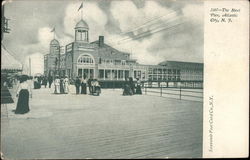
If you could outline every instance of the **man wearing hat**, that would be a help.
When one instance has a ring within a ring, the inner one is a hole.
[[[75,82],[76,92],[76,94],[79,94],[80,89],[81,81],[77,75]]]

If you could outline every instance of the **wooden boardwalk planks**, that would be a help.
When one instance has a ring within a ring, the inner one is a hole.
[[[120,90],[104,90],[101,96],[97,97],[86,95],[74,95],[73,93],[68,95],[54,95],[49,93],[53,90],[44,89],[34,91],[31,103],[31,113],[27,114],[22,117],[10,113],[7,131],[2,136],[2,148],[4,155],[8,158],[23,158],[27,159],[36,158],[149,158],[156,157],[160,158],[169,157],[202,157],[202,102],[184,101],[173,99],[143,95],[127,96],[121,96]]]

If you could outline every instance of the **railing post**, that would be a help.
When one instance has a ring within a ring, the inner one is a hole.
[[[180,87],[180,101],[181,99],[181,85]]]
[[[162,98],[162,85],[160,85],[160,95]]]

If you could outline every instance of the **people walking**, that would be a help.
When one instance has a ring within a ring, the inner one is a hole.
[[[101,92],[101,88],[99,83],[97,79],[93,79],[92,84],[92,95],[97,96],[99,96]]]
[[[51,85],[53,81],[53,77],[51,76],[49,76],[48,79],[49,84],[49,88],[51,88]]]
[[[92,80],[94,79],[90,78],[89,78],[87,82],[88,83],[89,91],[90,96],[92,93]]]
[[[133,78],[131,77],[129,77],[129,86],[132,92],[132,94],[135,94],[135,86],[133,80]]]
[[[63,81],[64,85],[64,93],[67,94],[68,94],[69,90],[69,80],[67,74],[64,79],[64,83]]]
[[[39,89],[38,81],[38,77],[36,75],[34,78],[34,89]]]
[[[38,88],[36,89],[40,89],[41,88],[41,84],[42,78],[40,75],[38,78],[37,76],[38,81],[37,86]]]
[[[64,94],[64,79],[62,78],[60,78],[60,94]]]
[[[80,89],[81,81],[78,76],[77,78],[76,76],[75,84],[76,90],[76,94],[79,94]]]
[[[26,75],[22,75],[20,78],[20,82],[17,88],[16,96],[18,97],[18,100],[15,112],[15,114],[24,114],[30,111],[29,106],[29,96],[32,97],[31,87],[29,83],[26,81],[30,78]]]
[[[132,95],[133,94],[131,89],[130,86],[129,82],[127,77],[125,77],[125,82],[123,88],[123,94],[124,96],[128,95]]]
[[[60,94],[60,80],[58,75],[56,75],[56,77],[54,81],[55,88],[54,93],[56,94]]]
[[[140,82],[139,78],[137,78],[136,86],[136,90],[135,94],[142,94],[141,85],[141,80]]]
[[[83,76],[85,77],[81,79],[81,94],[87,94],[87,83],[86,76]]]
[[[46,89],[48,81],[46,76],[44,76],[42,82],[42,83]]]

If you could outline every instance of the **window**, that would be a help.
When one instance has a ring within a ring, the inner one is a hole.
[[[145,79],[145,72],[142,72],[142,79]]]
[[[81,56],[79,57],[77,62],[79,63],[77,64],[91,64],[91,65],[95,62],[93,60],[90,56],[86,55]]]
[[[106,79],[110,79],[111,77],[111,70],[105,70],[105,77]]]
[[[173,73],[176,74],[176,69],[173,69]]]
[[[102,78],[100,79],[104,78],[104,70],[102,69],[100,70],[99,71],[99,78]]]
[[[157,74],[157,68],[154,68],[153,70],[153,74]]]
[[[149,75],[148,79],[151,80],[152,80],[152,75]]]
[[[122,65],[126,65],[126,61],[124,60],[122,60],[121,63]]]
[[[149,68],[149,69],[148,73],[151,74],[152,74],[152,68]]]
[[[170,68],[169,70],[168,68],[168,74],[171,74],[172,73]]]
[[[123,78],[127,77],[128,79],[129,75],[129,71],[127,70],[125,70],[125,77]]]
[[[163,80],[167,80],[167,75],[164,75],[163,78]]]
[[[158,74],[162,74],[162,69],[158,69]]]
[[[153,80],[157,80],[157,75],[153,75]]]
[[[112,70],[112,79],[116,79],[117,77],[117,70]]]
[[[160,74],[158,77],[158,80],[162,80],[162,76]]]
[[[119,70],[118,73],[118,77],[119,79],[123,78],[123,70]]]
[[[167,74],[167,70],[165,69],[163,69],[163,73],[166,74]]]
[[[113,60],[110,60],[110,64],[113,64]]]

